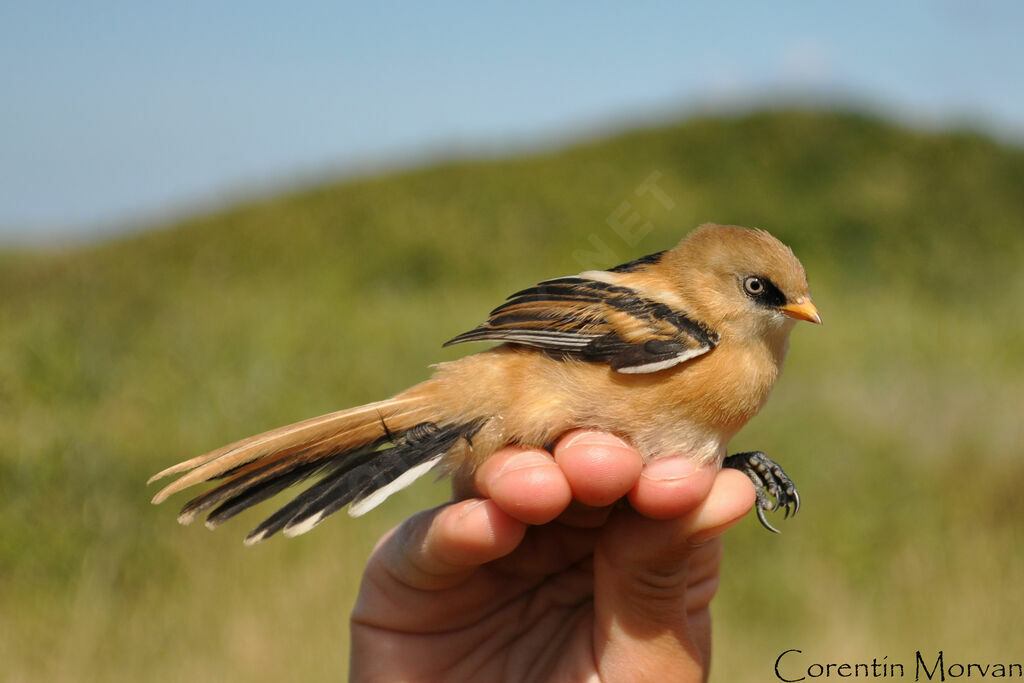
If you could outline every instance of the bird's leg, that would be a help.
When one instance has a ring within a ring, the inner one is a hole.
[[[779,465],[760,451],[751,451],[732,455],[725,458],[723,467],[736,469],[746,474],[754,484],[756,492],[756,511],[761,524],[767,529],[775,533],[780,532],[768,522],[765,516],[765,511],[773,511],[783,507],[785,512],[784,519],[800,510],[800,498],[794,483]]]

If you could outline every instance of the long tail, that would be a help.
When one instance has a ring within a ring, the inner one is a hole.
[[[173,466],[151,477],[150,482],[168,475],[183,474],[157,493],[152,501],[158,504],[174,493],[195,484],[216,479],[227,479],[217,486],[187,502],[177,520],[185,525],[209,510],[205,524],[212,529],[246,509],[312,476],[322,477],[255,528],[244,541],[252,545],[282,530],[288,537],[305,533],[348,503],[350,515],[359,517],[430,470],[462,439],[470,440],[483,424],[481,420],[457,423],[441,419],[422,393],[409,391],[387,400],[328,414],[252,436]]]

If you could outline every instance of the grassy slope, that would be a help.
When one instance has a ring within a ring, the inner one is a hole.
[[[811,661],[863,661],[875,656],[912,664],[914,649],[939,650],[963,662],[1018,655],[1024,557],[1020,407],[1024,396],[1024,192],[1024,153],[967,133],[923,134],[855,115],[779,111],[736,118],[704,118],[521,160],[455,163],[310,190],[239,207],[132,237],[62,253],[0,255],[0,678],[314,680],[345,670],[347,620],[361,564],[377,536],[411,510],[443,499],[445,489],[422,484],[358,523],[342,515],[307,537],[246,549],[238,542],[257,512],[215,534],[175,525],[173,507],[151,508],[144,478],[172,461],[271,426],[393,393],[427,374],[427,364],[462,353],[438,348],[445,339],[474,325],[504,294],[548,276],[614,263],[671,245],[689,228],[707,220],[764,226],[792,244],[807,266],[826,327],[797,329],[788,371],[764,413],[733,443],[736,448],[762,448],[783,461],[800,484],[807,506],[781,537],[768,537],[748,521],[732,533],[716,619],[716,680],[765,680],[779,651],[800,647]],[[632,233],[613,230],[611,216],[640,218]],[[653,176],[665,197],[636,189]]]

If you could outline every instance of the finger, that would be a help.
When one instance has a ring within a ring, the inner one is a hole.
[[[655,519],[666,519],[677,518],[691,510],[708,495],[718,470],[715,465],[700,465],[690,458],[683,456],[670,456],[657,459],[645,465],[628,496],[633,508],[643,515]]]
[[[686,517],[689,530],[688,542],[692,544],[700,544],[720,535],[737,523],[752,510],[756,500],[756,494],[753,484],[745,474],[733,469],[724,469],[716,475],[710,494]]]
[[[703,680],[703,653],[689,623],[691,614],[687,609],[688,558],[698,549],[686,542],[686,521],[681,518],[662,520],[648,518],[629,508],[618,508],[614,513],[599,539],[594,556],[594,618],[596,657],[601,678],[607,680],[629,680],[637,662],[643,662],[645,676],[650,680]]]
[[[479,467],[475,474],[475,485],[482,496],[492,499],[505,513],[524,523],[538,525],[550,522],[566,509],[572,498],[572,490],[562,470],[551,455],[544,450],[507,447],[496,452]]]
[[[685,514],[673,519],[653,519],[635,510],[617,509],[602,534],[595,552],[595,623],[601,644],[600,663],[609,678],[625,673],[634,661],[642,659],[649,673],[685,679],[687,670],[698,680],[707,661],[707,608],[717,588],[721,542],[709,542],[748,513],[753,503],[752,484],[739,472],[725,471],[713,477],[703,499],[698,499]],[[672,490],[691,500],[705,487],[698,468],[692,468],[689,476],[674,478],[668,490],[640,490],[640,501],[662,511],[670,506],[657,497]],[[687,471],[684,465],[676,464],[676,474]],[[688,481],[691,489],[682,488],[676,481]]]
[[[590,430],[574,430],[563,436],[553,449],[554,459],[561,468],[571,488],[573,499],[586,506],[593,507],[608,506],[628,493],[636,483],[643,466],[643,460],[638,450],[622,439],[612,434]]]
[[[480,566],[511,553],[522,540],[526,530],[525,524],[509,516],[495,502],[485,499],[470,499],[420,513],[410,518],[383,539],[371,557],[366,573],[381,569],[400,583],[419,590],[440,590],[459,583]]]
[[[495,586],[480,566],[514,551],[523,536],[527,526],[508,516],[491,501],[477,499],[463,501],[420,513],[412,517],[384,537],[372,554],[365,570],[357,601],[352,613],[353,638],[359,633],[366,638],[368,633],[362,627],[370,627],[372,633],[379,629],[413,633],[462,628],[478,619],[494,600]]]

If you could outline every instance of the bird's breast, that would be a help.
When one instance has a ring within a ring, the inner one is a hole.
[[[632,430],[634,442],[648,457],[684,453],[703,462],[718,460],[724,456],[727,443],[763,406],[778,376],[778,365],[773,354],[766,347],[734,345],[724,342],[714,350],[679,367],[652,374],[638,381],[613,376],[610,381],[617,391],[608,392],[629,407],[634,426],[621,425]]]

